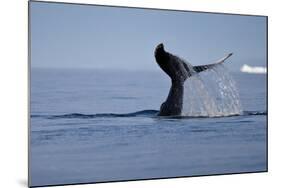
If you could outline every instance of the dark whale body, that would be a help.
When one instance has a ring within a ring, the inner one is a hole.
[[[156,48],[154,53],[156,61],[160,67],[171,79],[171,87],[167,98],[165,102],[161,106],[159,111],[158,116],[177,116],[181,115],[183,103],[184,85],[185,80],[193,75],[210,68],[220,63],[223,63],[226,59],[232,55],[232,53],[228,55],[221,60],[216,63],[212,64],[197,66],[193,66],[193,67],[185,62],[180,58],[164,50],[164,46],[161,42]]]

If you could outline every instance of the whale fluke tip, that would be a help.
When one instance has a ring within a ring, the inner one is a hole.
[[[164,45],[165,44],[161,43],[156,46],[156,50],[159,49],[163,49],[164,51]]]

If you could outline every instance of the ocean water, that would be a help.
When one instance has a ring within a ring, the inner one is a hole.
[[[232,73],[240,96],[242,110],[241,115],[225,117],[204,118],[200,117],[186,118],[165,118],[155,116],[160,106],[165,100],[168,94],[170,86],[170,80],[163,72],[75,69],[33,69],[31,71],[31,113],[30,136],[30,173],[32,186],[112,181],[204,175],[230,173],[258,172],[267,170],[267,137],[266,74],[256,74]]]

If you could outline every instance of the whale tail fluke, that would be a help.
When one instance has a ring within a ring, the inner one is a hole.
[[[161,42],[156,48],[154,53],[156,61],[162,70],[167,74],[168,74],[172,81],[178,82],[179,81],[183,83],[187,78],[197,73],[204,71],[224,62],[227,59],[231,56],[232,56],[232,53],[229,54],[216,62],[217,63],[209,64],[205,65],[193,66],[181,58],[168,52],[164,50],[164,46]]]
[[[198,73],[211,68],[219,64],[224,63],[226,59],[228,59],[231,55],[232,57],[233,53],[229,53],[229,54],[216,62],[217,63],[209,64],[205,65],[193,66],[194,71],[196,71]]]
[[[158,116],[174,116],[181,115],[182,110],[183,106],[184,84],[185,80],[194,75],[198,73],[213,67],[218,64],[222,63],[233,54],[229,54],[217,62],[213,64],[203,65],[197,66],[193,66],[184,60],[175,55],[174,55],[164,50],[164,46],[161,42],[156,48],[154,54],[157,63],[162,70],[170,77],[172,82],[168,96],[165,102],[161,106],[159,111]]]
[[[172,82],[183,83],[188,77],[188,73],[190,72],[182,59],[166,51],[165,52],[164,46],[161,42],[156,48],[154,54],[156,61],[160,68],[171,78]]]

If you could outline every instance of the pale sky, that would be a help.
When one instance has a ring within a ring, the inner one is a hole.
[[[159,70],[154,58],[154,49],[158,43],[164,43],[165,47],[168,51],[185,59],[193,65],[205,64],[212,63],[231,52],[234,53],[227,66],[233,70],[237,70],[244,64],[259,66],[266,66],[266,17],[260,16],[247,16],[203,13],[171,11],[109,7],[52,3],[30,2],[31,34],[31,64],[32,68],[36,67],[53,68],[85,68],[108,69],[145,70]]]

